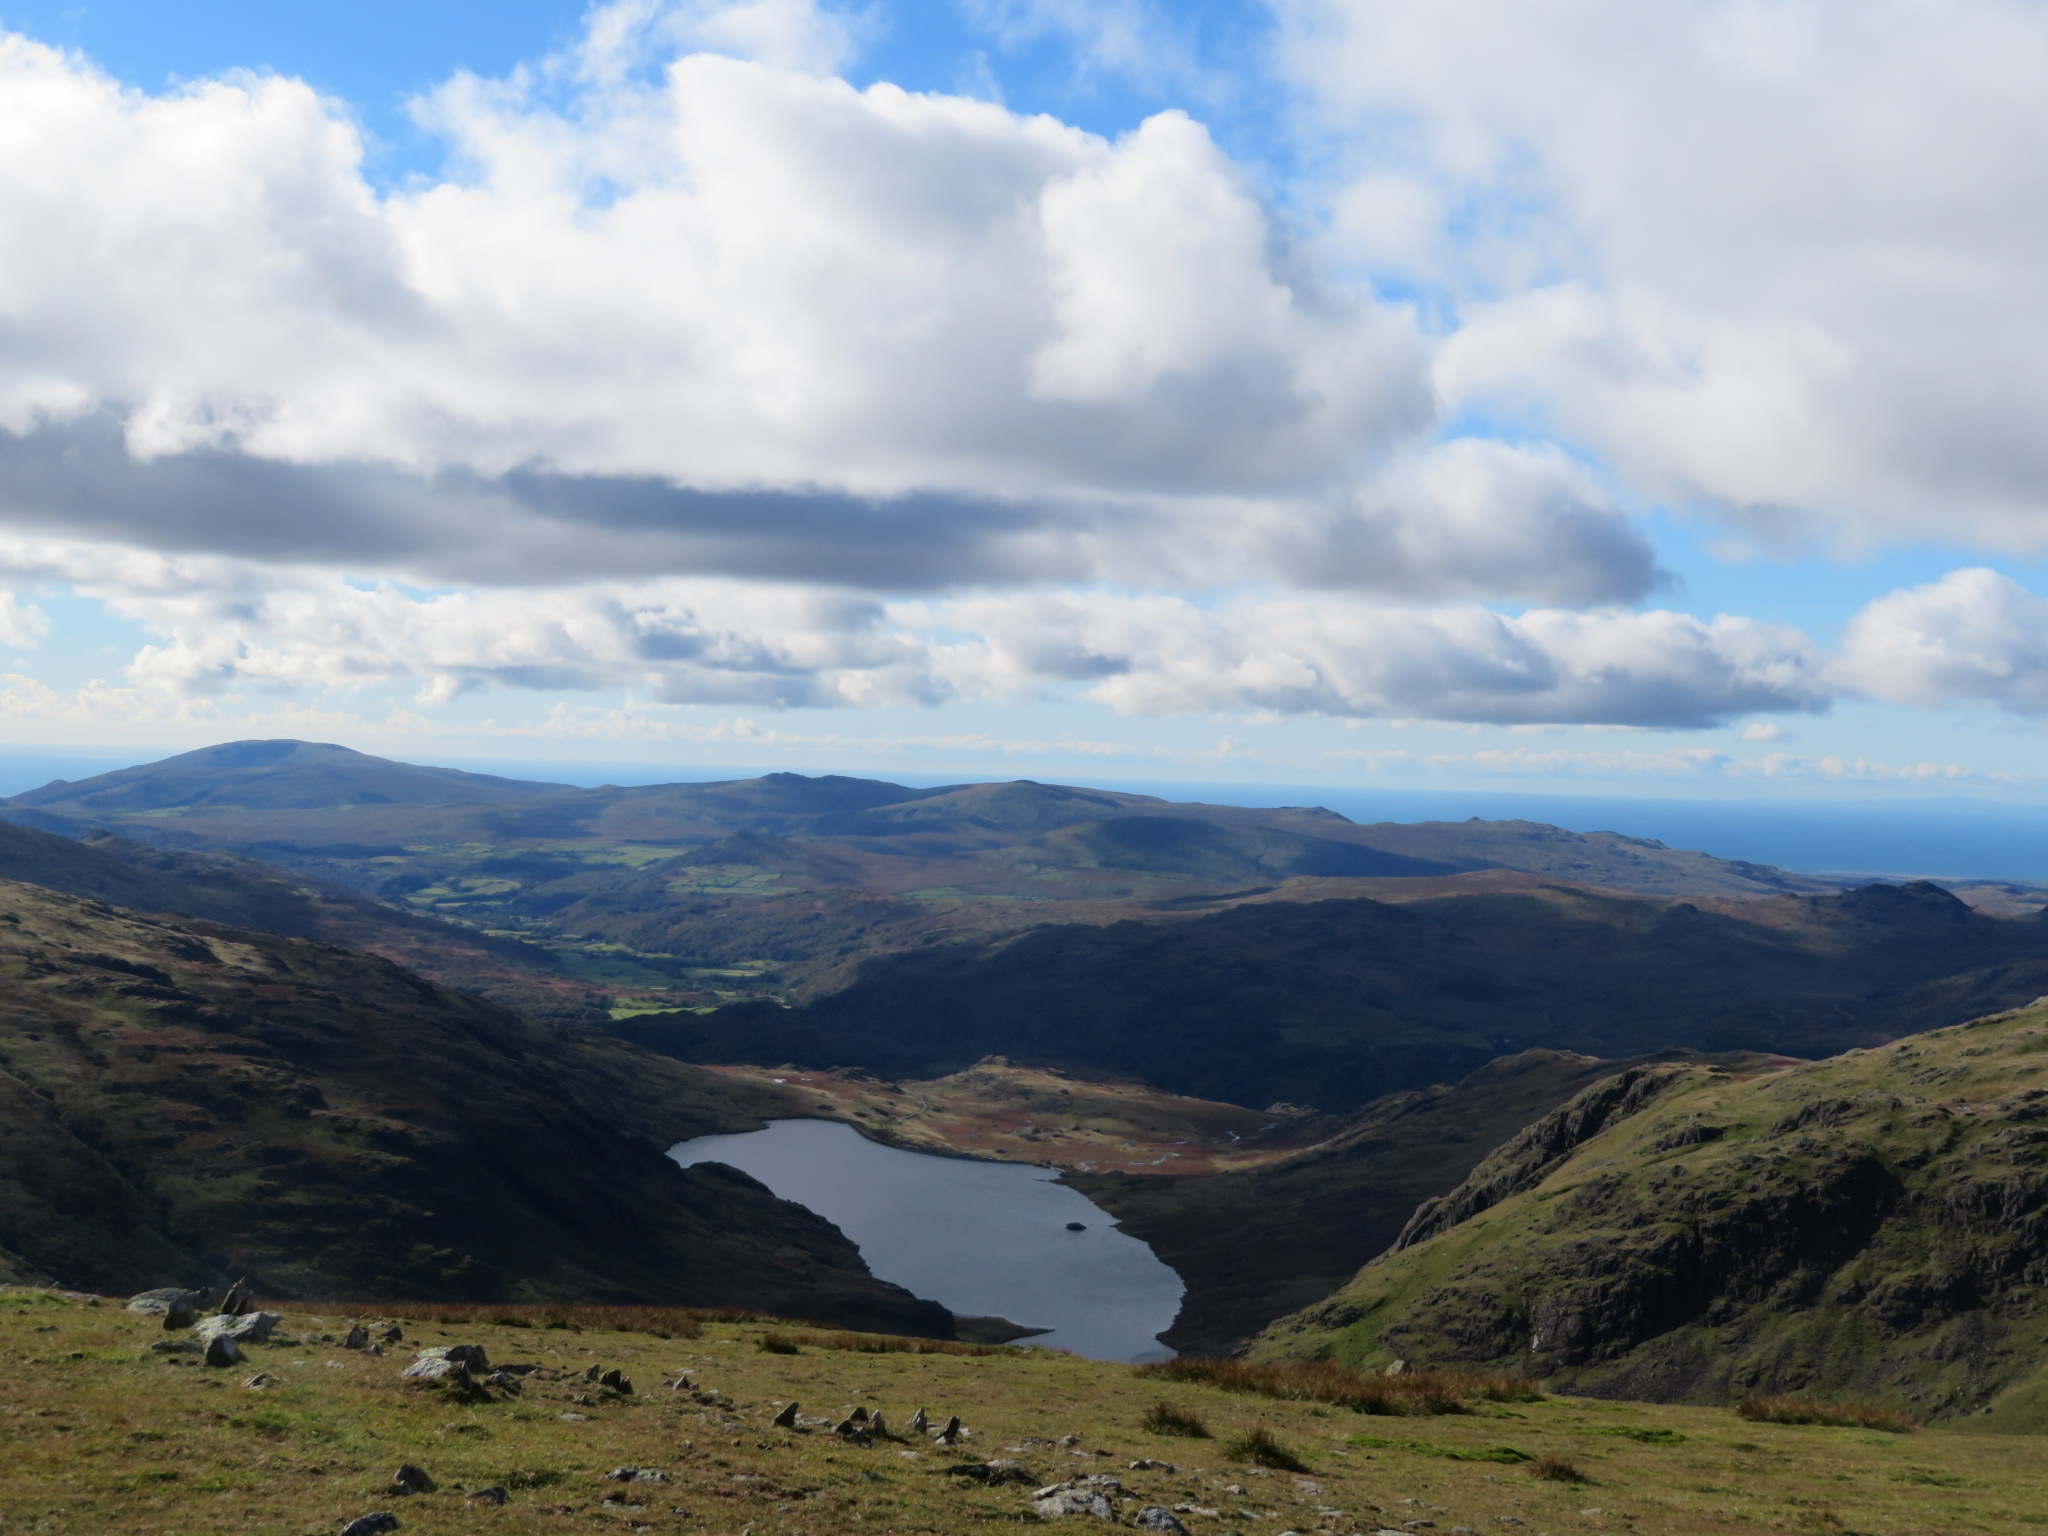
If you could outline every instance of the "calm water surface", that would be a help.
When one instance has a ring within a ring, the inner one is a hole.
[[[1155,1338],[1176,1316],[1184,1289],[1178,1276],[1140,1240],[1113,1229],[1111,1217],[1038,1167],[940,1157],[879,1145],[839,1122],[795,1119],[771,1122],[763,1131],[696,1138],[675,1146],[669,1154],[685,1166],[714,1160],[739,1169],[836,1224],[859,1246],[873,1273],[965,1315],[993,1315],[1053,1331],[1030,1341],[1105,1360],[1163,1359],[1172,1353]],[[1064,1229],[1072,1220],[1086,1224],[1085,1232]]]

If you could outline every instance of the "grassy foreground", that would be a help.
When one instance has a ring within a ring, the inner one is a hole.
[[[953,1534],[1034,1522],[1032,1488],[1081,1475],[1113,1475],[1135,1501],[1118,1505],[1121,1525],[1147,1504],[1175,1508],[1189,1532],[1567,1532],[2033,1532],[2048,1524],[2048,1463],[2039,1438],[1929,1430],[1906,1434],[1746,1421],[1726,1410],[1563,1400],[1473,1403],[1465,1413],[1397,1417],[1249,1395],[1043,1351],[919,1354],[834,1347],[879,1339],[642,1311],[631,1320],[672,1334],[444,1321],[429,1307],[379,1317],[338,1308],[285,1315],[290,1341],[250,1349],[248,1364],[228,1370],[151,1352],[160,1324],[107,1301],[15,1288],[0,1295],[0,1531],[9,1536],[199,1536],[223,1531],[310,1536],[374,1510],[392,1510],[406,1532],[630,1532]],[[539,1363],[521,1391],[473,1397],[398,1380],[416,1345],[481,1344],[493,1362]],[[806,1420],[881,1409],[897,1439],[853,1446],[814,1426],[777,1430],[769,1421],[794,1396]],[[359,1321],[401,1326],[407,1338],[377,1358],[318,1341]],[[973,1435],[952,1450],[907,1428],[920,1405],[938,1422],[957,1412]],[[1021,1461],[1030,1481],[985,1486],[949,1470],[991,1458]],[[1303,1476],[1252,1464],[1260,1429],[1310,1470]],[[402,1463],[426,1470],[437,1491],[400,1497],[387,1488]],[[591,1365],[624,1371],[637,1390],[625,1398],[583,1379]],[[1191,1419],[1211,1432],[1206,1440],[1145,1429]],[[656,1469],[665,1481],[611,1482],[619,1467]],[[468,1497],[489,1486],[507,1490],[502,1507]],[[797,1354],[764,1351],[762,1337],[795,1343]],[[1050,1521],[1085,1532],[1095,1520]]]

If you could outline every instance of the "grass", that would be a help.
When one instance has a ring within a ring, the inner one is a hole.
[[[1790,1425],[1810,1425],[1860,1428],[1895,1433],[1909,1433],[1920,1427],[1917,1421],[1904,1412],[1871,1402],[1833,1403],[1813,1398],[1793,1396],[1754,1396],[1741,1400],[1736,1410],[1744,1420]]]
[[[152,1352],[159,1320],[47,1291],[0,1290],[0,1531],[28,1536],[317,1536],[371,1510],[392,1509],[413,1536],[623,1536],[634,1529],[726,1536],[976,1536],[1030,1521],[1032,1487],[1110,1471],[1143,1503],[1218,1510],[1178,1516],[1193,1534],[1397,1528],[1425,1516],[1439,1532],[1635,1530],[1673,1536],[1829,1528],[1881,1536],[1964,1530],[1978,1536],[2042,1536],[2048,1468],[2040,1438],[1929,1428],[1907,1440],[1862,1429],[1746,1421],[1728,1409],[1466,1396],[1470,1411],[1377,1422],[1399,1436],[1366,1440],[1354,1415],[1312,1397],[1275,1397],[1027,1348],[921,1353],[928,1343],[703,1318],[697,1338],[517,1315],[500,1325],[452,1308],[279,1305],[286,1340],[251,1348],[248,1368],[215,1371]],[[481,1344],[495,1363],[538,1363],[516,1395],[493,1390],[472,1400],[398,1380],[414,1345]],[[849,1445],[822,1429],[776,1430],[770,1421],[793,1399],[807,1421],[882,1409],[899,1441]],[[355,1320],[400,1323],[407,1339],[380,1358],[350,1353],[335,1343]],[[1034,1483],[985,1486],[944,1470],[994,1457],[1022,1461]],[[939,1424],[958,1413],[972,1435],[951,1450],[906,1428],[920,1406]],[[424,1468],[442,1491],[394,1501],[385,1490],[400,1462]],[[1215,1438],[1163,1441],[1150,1419],[1158,1407],[1200,1422]],[[624,1371],[640,1389],[627,1399],[585,1381],[590,1365]],[[1238,1457],[1260,1435],[1314,1474]],[[1530,1475],[1544,1457],[1569,1465],[1598,1488]],[[620,1467],[661,1469],[667,1482],[621,1484],[605,1476]],[[472,1508],[466,1495],[494,1485],[509,1491],[505,1507]],[[764,1330],[800,1342],[796,1357],[759,1351]],[[872,1348],[811,1347],[811,1334],[876,1344]],[[1532,1461],[1503,1465],[1503,1442]],[[243,1386],[259,1370],[276,1385]]]
[[[1137,1367],[1140,1376],[1179,1382],[1197,1382],[1227,1391],[1292,1401],[1319,1402],[1379,1416],[1465,1413],[1476,1401],[1523,1402],[1542,1400],[1542,1392],[1526,1379],[1508,1375],[1416,1371],[1387,1376],[1358,1373],[1330,1362],[1283,1364],[1200,1357],[1184,1357]]]
[[[1591,1481],[1572,1461],[1554,1454],[1547,1454],[1532,1462],[1529,1470],[1533,1476],[1548,1481],[1569,1484],[1583,1484]]]
[[[1140,1421],[1140,1427],[1150,1433],[1166,1436],[1196,1439],[1213,1438],[1203,1418],[1165,1402],[1158,1402],[1147,1409]]]
[[[1312,1470],[1298,1455],[1283,1444],[1265,1426],[1258,1426],[1226,1443],[1225,1451],[1234,1459],[1270,1469],[1306,1474]]]

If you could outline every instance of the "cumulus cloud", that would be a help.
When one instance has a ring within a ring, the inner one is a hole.
[[[1957,702],[1986,704],[2015,713],[2033,715],[2048,713],[2048,603],[2007,577],[1985,568],[1953,571],[1936,582],[1889,594],[1868,605],[1849,622],[1835,676],[1846,686],[1878,699],[1920,707],[1938,707]]]
[[[1459,318],[1437,364],[1446,397],[1468,409],[1518,413],[1593,450],[1640,494],[1716,510],[1778,535],[1831,528],[1853,541],[1941,535],[2025,550],[2048,544],[2048,438],[2039,416],[2048,392],[2048,298],[2037,278],[2048,235],[2048,164],[2035,150],[2048,126],[2048,12],[2026,0],[1865,0],[1670,0],[1281,0],[1290,70],[1313,90],[1350,179],[1332,196],[1334,237],[1354,261],[1440,296]]]

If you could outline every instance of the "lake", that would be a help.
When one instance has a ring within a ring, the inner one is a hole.
[[[937,1156],[881,1145],[838,1122],[788,1118],[757,1132],[701,1137],[679,1144],[668,1154],[685,1166],[715,1160],[746,1172],[775,1192],[833,1222],[858,1246],[873,1273],[964,1315],[991,1315],[1052,1331],[1027,1341],[1097,1359],[1121,1361],[1165,1359],[1173,1353],[1155,1338],[1176,1316],[1184,1290],[1178,1275],[1138,1239],[1113,1229],[1112,1218],[1040,1167]]]

